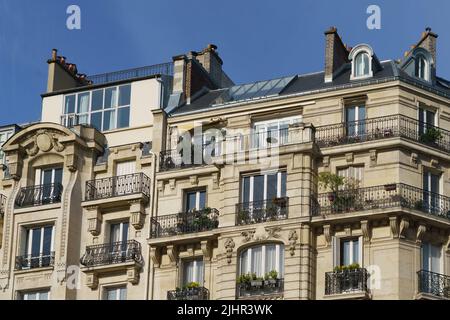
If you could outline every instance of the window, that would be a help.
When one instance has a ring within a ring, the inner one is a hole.
[[[127,222],[122,222],[118,223],[114,223],[110,225],[110,251],[111,259],[113,263],[118,263],[126,261],[128,244],[127,243],[128,239],[128,235],[129,223]]]
[[[442,272],[441,271],[441,261],[442,249],[440,246],[432,245],[433,244],[427,242],[423,242],[421,247],[422,265],[422,270],[438,273]]]
[[[435,112],[424,108],[419,108],[419,116],[418,114],[419,120],[419,134],[422,135],[426,133],[426,132],[429,128],[433,128],[435,126],[436,114]]]
[[[300,117],[293,117],[289,118],[286,118],[254,123],[254,128],[251,148],[264,148],[270,146],[282,145],[288,143],[288,133],[289,125],[296,123],[300,123],[303,119]]]
[[[62,189],[62,179],[63,169],[59,167],[53,168],[39,168],[35,169],[35,186],[41,186],[40,192],[36,192],[34,196],[37,203],[41,202],[43,204],[52,203],[56,200],[60,198]]]
[[[182,280],[181,282],[183,286],[188,284],[194,282],[198,283],[201,286],[203,286],[204,280],[204,265],[202,257],[197,259],[191,260],[187,260],[182,262],[183,269],[182,270]]]
[[[186,192],[186,196],[185,194],[186,200],[185,211],[187,212],[204,209],[206,205],[206,190],[198,190],[196,191],[192,191]]]
[[[352,106],[346,107],[345,112],[346,130],[347,136],[353,137],[358,136],[360,137],[365,134],[365,128],[366,110],[364,104],[359,106]]]
[[[121,128],[129,127],[130,117],[131,85],[124,85],[74,94],[65,96],[64,110],[64,114],[61,118],[62,125],[69,127],[79,124],[89,124],[101,131],[106,131]]]
[[[114,185],[115,191],[117,195],[123,195],[132,193],[136,192],[137,182],[138,177],[134,175],[136,171],[136,160],[129,161],[119,162],[116,165],[116,178],[114,181]]]
[[[278,277],[279,279],[283,278],[284,266],[284,246],[280,244],[268,244],[264,245],[251,247],[241,252],[239,259],[239,274],[255,273],[259,277],[264,277],[268,273],[274,270],[277,271]]]
[[[104,299],[105,300],[126,300],[127,298],[127,290],[126,286],[121,286],[119,287],[115,287],[105,288]]]
[[[49,300],[50,295],[50,291],[48,289],[46,290],[34,291],[30,291],[19,293],[18,297],[20,301],[21,300]]]
[[[334,266],[347,266],[352,264],[356,264],[362,265],[362,237],[354,238],[345,238],[333,237],[333,254]]]
[[[423,196],[423,209],[432,213],[440,213],[440,199],[439,195],[440,191],[440,175],[433,173],[429,171],[425,170],[423,174],[423,191],[424,189]]]
[[[242,202],[246,203],[253,202],[262,202],[266,200],[271,200],[279,198],[286,197],[286,172],[281,170],[280,172],[268,173],[260,175],[248,176],[244,176],[242,179],[241,185],[242,195],[241,193]]]
[[[356,55],[354,64],[354,77],[362,77],[369,76],[370,74],[370,59],[368,53],[364,52],[361,52]]]
[[[11,131],[7,132],[4,132],[0,133],[0,164],[5,164],[6,162],[5,156],[3,151],[1,148],[2,145],[12,136],[13,132]]]
[[[52,224],[47,226],[44,226],[26,229],[24,230],[26,234],[22,252],[23,257],[20,264],[20,269],[47,267],[53,265],[54,253],[54,238],[55,228]]]
[[[343,168],[339,168],[337,171],[338,176],[340,176],[349,179],[354,179],[359,185],[363,185],[364,173],[364,166],[348,166],[350,167]]]
[[[421,54],[416,56],[415,71],[415,76],[419,78],[424,80],[428,80],[427,77],[427,61],[425,57]]]
[[[111,243],[122,242],[126,242],[128,239],[128,235],[129,223],[127,222],[121,222],[119,223],[115,223],[111,224],[110,231],[110,241]]]

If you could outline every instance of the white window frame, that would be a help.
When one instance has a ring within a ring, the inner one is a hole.
[[[420,260],[421,265],[421,269],[431,272],[442,273],[442,270],[444,270],[444,255],[443,248],[444,247],[435,245],[429,242],[422,242],[421,249],[421,262]],[[439,257],[439,263],[438,268],[439,266],[439,270],[438,272],[434,271],[430,271],[433,269],[432,264],[431,246],[432,247],[438,247],[439,249],[440,256]],[[427,245],[429,255],[427,261],[428,259],[428,264],[431,270],[425,270],[424,267],[423,263],[424,259],[424,255],[423,257],[424,252],[423,247]]]
[[[250,178],[249,193],[249,198],[248,202],[251,203],[255,200],[253,200],[254,186],[254,177],[256,176],[263,175],[264,177],[264,189],[263,193],[264,193],[263,201],[271,200],[272,199],[267,199],[267,181],[268,175],[275,173],[275,172],[261,172],[260,174],[254,174],[242,175],[241,178],[241,198],[243,201],[244,197],[244,192],[245,192],[243,184],[244,178]],[[286,173],[286,181],[287,179],[287,172],[283,170],[279,170],[281,171],[277,171],[277,198],[281,198],[282,182],[282,173]]]
[[[363,121],[367,119],[367,109],[365,104],[363,105],[349,105],[344,107],[344,114],[346,127],[346,131],[348,129],[347,124],[348,126],[348,123],[352,122],[355,124],[354,129],[354,134],[353,136],[349,135],[349,132],[345,132],[348,137],[355,137],[359,136],[359,131],[360,121]],[[351,122],[347,117],[347,110],[352,108],[356,109],[355,110],[355,120],[351,120]],[[359,119],[359,115],[360,107],[364,109],[365,118],[363,119]]]
[[[206,188],[202,189],[194,190],[189,190],[185,191],[184,200],[184,206],[185,210],[183,211],[187,212],[188,210],[188,195],[192,193],[195,193],[196,202],[195,206],[195,210],[200,210],[200,193],[203,192],[205,193],[205,207],[207,207],[207,192]]]
[[[428,117],[427,112],[431,112],[434,114],[433,123],[432,125],[436,127],[438,127],[438,121],[439,119],[437,110],[434,110],[430,108],[428,108],[424,106],[419,106],[418,109],[418,119],[420,119],[420,113],[422,113],[423,117],[423,122],[425,126],[429,123],[427,123]],[[425,127],[424,130],[426,129]]]
[[[61,124],[68,127],[79,124],[79,118],[82,116],[87,116],[87,121],[82,123],[90,125],[91,123],[91,115],[95,113],[101,113],[101,127],[98,131],[106,132],[118,129],[130,128],[131,124],[131,111],[132,89],[132,83],[127,83],[129,84],[124,84],[95,89],[87,91],[77,92],[65,95],[64,94],[63,101],[61,121]],[[130,86],[130,100],[128,105],[119,106],[119,94],[121,86]],[[118,118],[119,110],[128,107],[129,109],[129,121],[128,127],[118,128]],[[93,92],[103,90],[103,99],[102,108],[98,110],[92,110],[92,100]],[[106,90],[111,89],[116,88],[116,102],[114,107],[105,108]],[[78,110],[78,104],[79,96],[87,93],[89,94],[89,104],[87,112],[79,113]],[[105,111],[114,111],[115,117],[115,123],[113,127],[107,130],[103,130],[105,118]],[[74,113],[66,113],[65,106],[67,96],[75,96],[75,100]]]
[[[419,79],[427,81],[429,81],[429,74],[430,76],[429,67],[429,62],[427,58],[422,54],[417,54],[414,59],[415,63],[414,75]],[[424,77],[421,77],[420,75],[422,70],[421,68],[420,61],[423,60],[424,62],[424,68],[423,73]],[[416,68],[418,69],[418,75],[415,74]]]
[[[368,78],[373,77],[373,67],[372,69],[373,62],[373,58],[372,53],[368,51],[366,46],[364,46],[349,54],[352,61],[351,66],[351,71],[350,80],[356,80]],[[366,54],[368,57],[369,66],[368,70],[369,70],[368,74],[358,75],[356,75],[356,57],[360,54]]]
[[[126,223],[128,224],[127,239],[126,241],[130,240],[129,239],[129,222],[127,221],[123,221],[119,222],[112,222],[108,225],[110,225],[110,242],[113,243],[112,239],[113,233],[112,235],[113,230],[113,226],[119,225],[119,240],[114,242],[122,242],[124,241],[123,238],[124,224]]]
[[[55,171],[59,169],[62,169],[63,172],[63,167],[61,166],[57,166],[59,167],[43,168],[36,168],[35,171],[35,186],[42,185],[44,184],[44,177],[43,172],[46,171],[51,170],[52,172],[51,183],[54,184],[55,182]]]
[[[350,260],[353,261],[353,249],[354,241],[351,240],[358,239],[358,249],[359,261],[357,262],[351,262],[354,263],[358,263],[360,267],[363,267],[363,238],[362,236],[356,237],[346,237],[332,236],[333,258],[333,267],[337,267],[341,266],[341,257],[340,255],[341,241],[352,241],[351,244],[350,251]]]
[[[28,301],[28,296],[34,294],[36,295],[36,299],[33,300],[37,301],[41,300],[40,297],[41,294],[46,293],[47,295],[47,300],[51,300],[50,295],[51,291],[49,290],[39,290],[37,291],[29,291],[19,292],[19,296],[21,299],[19,300],[23,300]],[[32,301],[31,299],[30,301]]]
[[[120,285],[122,286],[117,286],[105,287],[104,290],[104,299],[102,300],[108,300],[108,293],[112,291],[116,291],[116,297],[115,301],[120,301],[120,294],[121,290],[125,290],[125,300],[127,300],[128,290],[126,289],[128,289],[126,285]]]
[[[184,269],[186,264],[193,263],[193,277],[192,282],[196,282],[200,284],[200,286],[203,286],[205,279],[205,264],[203,258],[204,257],[196,257],[198,258],[190,259],[183,259],[182,262],[182,269],[180,283],[182,284],[187,283],[186,279],[186,275],[184,273]],[[197,272],[199,268],[200,270],[199,263],[201,259],[201,262],[202,268],[201,272],[203,276],[203,282],[200,282],[200,279],[197,279]]]
[[[281,124],[288,122],[288,127],[293,124],[298,123],[303,123],[303,118],[302,114],[297,116],[293,116],[276,119],[267,120],[255,122],[253,123],[252,132],[251,145],[251,149],[266,148],[268,142],[266,141],[268,132],[268,127],[276,125],[277,127],[278,138],[279,142],[270,145],[282,145],[281,140],[279,135],[281,128],[280,129]],[[255,146],[256,140],[254,139],[258,139],[258,144],[259,145]]]
[[[275,246],[276,253],[275,255],[276,259],[275,263],[276,267],[281,270],[276,270],[279,278],[283,278],[284,272],[284,268],[285,266],[284,261],[281,260],[281,251],[284,250],[284,245],[277,243],[269,243],[267,244],[259,245],[250,247],[240,252],[239,257],[239,264],[238,269],[240,274],[246,274],[252,272],[251,268],[252,262],[252,250],[256,248],[261,248],[262,255],[261,262],[262,270],[262,274],[257,274],[257,276],[263,277],[264,275],[273,270],[265,270],[266,266],[266,260],[265,262],[266,254],[266,246]],[[242,271],[243,260],[243,256],[244,252],[247,252],[246,265],[246,270]]]

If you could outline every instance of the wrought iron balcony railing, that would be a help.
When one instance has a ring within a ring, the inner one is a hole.
[[[48,254],[44,254],[44,253],[36,255],[34,254],[30,254],[21,256],[17,256],[15,262],[15,270],[23,270],[36,268],[49,267],[54,266],[55,256],[55,252],[49,252]]]
[[[431,192],[408,185],[399,183],[400,184],[389,184],[378,186],[348,190],[319,194],[317,201],[319,206],[319,210],[315,210],[316,214],[334,214],[384,208],[403,207],[417,210],[429,214],[450,219],[450,197]]]
[[[107,178],[92,180],[86,182],[86,189],[85,200],[88,201],[109,198],[121,196],[141,193],[148,197],[150,196],[150,178],[143,173],[138,173],[134,174],[131,174],[111,177]]]
[[[288,217],[289,199],[288,197],[284,197],[280,198],[275,198],[271,200],[257,201],[252,202],[240,203],[236,205],[236,225],[242,225],[272,221],[285,219]]]
[[[5,211],[6,201],[6,196],[5,196],[1,194],[0,195],[0,217],[3,217]]]
[[[171,236],[175,235],[193,233],[212,230],[218,227],[219,223],[218,217],[219,213],[217,209],[213,208],[206,208],[204,209],[169,215],[165,215],[154,218],[151,219],[151,238],[157,238]]]
[[[184,146],[180,144],[177,149],[164,151],[160,153],[160,171],[164,171],[205,165],[214,164],[214,157],[249,151],[255,152],[258,150],[271,150],[286,145],[313,142],[315,129],[311,126],[305,126],[301,125],[275,130],[258,132],[242,135],[224,136],[217,140],[208,143],[195,145],[191,144]],[[267,156],[267,153],[259,153],[255,155],[262,157]],[[195,139],[192,140],[204,141],[202,138]]]
[[[60,183],[54,183],[50,184],[46,184],[35,186],[25,187],[21,189],[17,196],[15,200],[15,207],[20,208],[36,206],[61,202],[61,198],[63,187]]]
[[[358,269],[338,271],[329,272],[325,273],[325,295],[331,295],[348,293],[361,292],[368,292],[368,287],[367,283],[369,276],[368,271],[364,268],[358,268]]]
[[[196,287],[194,288],[177,288],[176,290],[172,290],[167,292],[167,300],[208,300],[209,298],[209,291],[207,288],[203,287]]]
[[[127,241],[123,241],[104,244],[88,246],[84,254],[80,260],[81,264],[87,267],[91,267],[115,264],[130,262],[142,263],[143,259],[141,245],[137,240],[129,240]]]
[[[419,293],[423,293],[430,294],[434,296],[443,298],[450,299],[450,276],[448,276],[441,274],[424,270],[420,270],[417,274],[418,276],[418,289]]]
[[[237,292],[237,297],[242,298],[254,296],[265,296],[278,295],[283,293],[284,289],[284,279],[275,279],[271,280],[256,280],[245,283],[238,283],[236,288]]]
[[[403,115],[393,115],[369,119],[316,127],[316,143],[321,147],[330,147],[338,145],[363,142],[367,141],[384,139],[394,137],[401,137],[419,142],[425,145],[442,150],[446,152],[450,152],[450,131],[425,123]]]

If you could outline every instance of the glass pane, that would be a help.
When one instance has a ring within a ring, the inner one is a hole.
[[[369,73],[369,58],[368,54],[363,54],[363,62],[364,66],[363,75],[368,75]]]
[[[244,177],[243,180],[242,187],[243,189],[242,200],[244,203],[248,203],[250,200],[249,201],[250,189],[250,177]]]
[[[248,263],[248,250],[244,250],[246,251],[243,251],[240,257],[240,274],[245,274],[247,273]]]
[[[83,115],[78,115],[78,124],[89,124],[89,114],[85,114]]]
[[[202,286],[204,282],[203,277],[204,279],[204,268],[203,261],[201,260],[197,260],[196,273],[196,281]]]
[[[253,189],[253,202],[260,201],[264,200],[264,176],[260,175],[256,176],[254,176]]]
[[[107,300],[116,300],[116,295],[117,297],[116,292],[117,290],[115,289],[108,289],[107,292]]]
[[[437,246],[431,245],[430,246],[431,265],[431,269],[430,271],[438,273],[440,273],[441,259],[441,248]]]
[[[107,88],[105,91],[105,104],[104,108],[111,108],[117,106],[117,88],[115,87],[111,88]]]
[[[48,297],[49,293],[47,292],[40,292],[39,295],[39,300],[48,300]]]
[[[194,261],[188,261],[183,263],[184,266],[183,271],[183,285],[187,285],[188,283],[193,282],[194,276]]]
[[[359,240],[353,240],[353,261],[352,259],[351,263],[359,263]]]
[[[350,249],[351,245],[350,241],[343,241],[341,244],[341,265],[350,265],[351,263],[350,256],[351,252]]]
[[[203,191],[199,192],[199,208],[197,209],[201,209],[205,208],[206,204],[206,191]]]
[[[421,248],[422,250],[422,269],[427,271],[431,271],[430,268],[429,260],[430,260],[429,244],[427,243],[423,243]]]
[[[35,228],[37,229],[33,229],[32,236],[31,253],[32,257],[39,257],[41,252],[40,251],[41,232],[41,228]]]
[[[187,196],[186,209],[187,211],[191,211],[195,209],[196,207],[196,192],[188,192],[186,198]]]
[[[276,246],[274,245],[266,245],[265,260],[265,268],[264,272],[267,273],[273,270],[274,270],[278,271],[278,267],[276,265]]]
[[[102,113],[100,112],[96,112],[98,113],[92,113],[91,115],[90,124],[98,130],[101,131],[102,125]]]
[[[42,170],[42,178],[41,183],[45,185],[50,184],[52,183],[52,179],[53,171],[52,169]]]
[[[286,183],[287,179],[286,172],[281,172],[281,197],[286,197]]]
[[[75,95],[70,95],[65,97],[65,108],[64,110],[65,114],[75,113]]]
[[[24,300],[37,300],[37,293],[27,293],[25,294],[24,295]]]
[[[61,168],[56,168],[58,169],[54,169],[54,181],[52,181],[56,184],[62,184],[62,179],[63,169]]]
[[[125,242],[128,241],[128,236],[129,224],[128,222],[124,222],[123,224],[122,222],[122,236],[121,241]]]
[[[426,122],[428,125],[433,126],[435,125],[435,113],[431,111],[426,111],[426,118],[427,116]]]
[[[274,199],[277,198],[277,184],[278,178],[277,180],[278,175],[276,172],[275,174],[271,174],[267,175],[267,198],[265,199],[269,200],[269,201]]]
[[[126,300],[127,294],[127,289],[125,288],[121,288],[119,289],[120,291],[120,300]]]
[[[264,276],[263,272],[262,259],[262,247],[255,247],[253,248],[252,249],[251,269],[252,274],[253,273],[256,273],[257,276],[260,277]]]
[[[131,85],[125,85],[119,87],[119,106],[125,106],[130,104]]]
[[[78,95],[78,113],[85,113],[89,111],[89,104],[90,94],[89,92],[87,93],[82,93]]]
[[[118,115],[117,128],[124,128],[129,127],[129,123],[130,117],[129,112],[130,114],[130,108],[128,107],[124,107],[126,108],[122,108],[118,109]]]
[[[110,234],[111,243],[117,242],[120,241],[120,224],[112,224],[111,227],[111,236]]]
[[[103,107],[103,89],[99,90],[97,90],[92,92],[92,111],[101,110]]]
[[[52,239],[52,232],[53,228],[52,226],[48,226],[44,228],[43,251],[42,249],[43,256],[44,255],[50,255],[51,251]]]
[[[346,113],[347,131],[347,135],[351,136],[355,135],[356,123],[355,124],[356,118],[356,108],[354,107],[350,107],[346,108]]]
[[[103,130],[105,131],[115,129],[115,110],[108,110],[110,111],[105,111],[104,113]]]

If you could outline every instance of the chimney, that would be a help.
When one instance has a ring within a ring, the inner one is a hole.
[[[433,33],[430,27],[427,27],[425,31],[426,32],[423,32],[420,40],[416,47],[420,47],[426,49],[431,55],[433,59],[434,63],[434,68],[436,68],[436,51],[437,41],[438,35],[435,33]]]
[[[52,50],[51,58],[47,62],[49,66],[48,71],[47,92],[51,92],[78,87],[78,86],[90,84],[90,82],[84,74],[79,74],[76,64],[70,63],[67,61],[66,57],[58,56],[58,52],[56,48]]]
[[[343,43],[338,33],[336,27],[330,27],[330,29],[324,32],[326,41],[325,46],[325,82],[332,82],[335,72],[344,64],[349,62],[348,58],[349,52],[345,45]]]
[[[182,93],[181,99],[189,103],[192,96],[199,92],[202,88],[217,89],[232,86],[234,83],[228,77],[222,69],[223,61],[219,56],[217,50],[217,46],[210,44],[200,52],[192,51],[184,55],[180,55],[173,57],[174,67],[173,90],[174,93]]]

